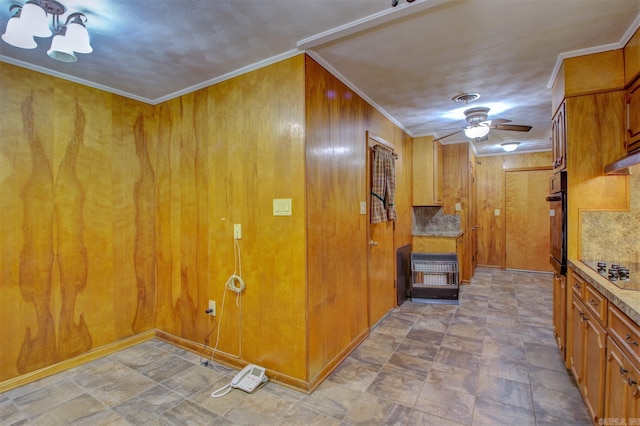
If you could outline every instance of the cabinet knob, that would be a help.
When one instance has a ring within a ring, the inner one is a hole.
[[[627,373],[629,371],[625,369],[621,366],[620,365],[619,370],[621,375],[623,375]]]
[[[631,345],[638,346],[638,342],[636,341],[630,341],[631,336],[627,334],[625,338],[625,341]]]
[[[589,305],[590,303],[592,306],[596,306],[599,304],[594,300],[596,299],[592,299],[589,301]]]
[[[633,386],[637,384],[637,382],[631,378],[629,377],[627,380],[627,382],[629,386]]]

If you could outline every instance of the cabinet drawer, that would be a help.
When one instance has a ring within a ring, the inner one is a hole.
[[[608,303],[607,299],[603,296],[589,284],[585,284],[584,287],[584,302],[587,309],[591,312],[594,317],[599,319],[602,324],[606,324],[607,316],[607,309]]]
[[[636,363],[640,363],[640,328],[633,322],[622,312],[618,308],[611,304],[608,309],[608,328],[610,335],[616,338],[616,339],[622,348],[628,351]]]
[[[573,271],[571,273],[571,291],[581,300],[583,300],[584,290],[587,284],[585,280],[581,278],[578,274]]]

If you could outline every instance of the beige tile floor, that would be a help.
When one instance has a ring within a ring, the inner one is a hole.
[[[228,382],[235,372],[220,366],[219,370],[201,365],[198,356],[157,340],[150,341],[34,383],[0,394],[0,425],[32,424],[39,425],[207,425],[211,424],[370,425],[394,424],[405,425],[591,425],[577,389],[562,365],[551,331],[551,275],[478,268],[471,285],[462,286],[459,306],[407,302],[389,314],[362,343],[314,393],[307,395],[270,382],[251,395],[235,389],[224,398],[212,399],[210,393]]]

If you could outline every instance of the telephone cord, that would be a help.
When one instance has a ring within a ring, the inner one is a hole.
[[[221,323],[224,311],[226,296],[226,290],[228,289],[236,293],[236,306],[239,307],[238,331],[239,339],[239,354],[236,355],[225,353],[227,355],[236,358],[240,358],[242,353],[242,330],[241,325],[242,321],[241,296],[242,291],[246,288],[245,283],[241,276],[242,272],[241,257],[240,248],[238,240],[234,240],[234,271],[225,284],[223,294],[222,304],[220,314],[220,320],[217,325],[216,343],[212,351],[211,358],[212,364],[220,339],[220,335]],[[234,285],[237,280],[238,285]]]
[[[218,398],[226,395],[232,390],[231,383],[228,384],[212,392],[211,395],[214,398]],[[224,392],[225,393],[221,393],[219,392]]]

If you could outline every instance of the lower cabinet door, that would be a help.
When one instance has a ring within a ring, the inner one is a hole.
[[[614,419],[623,419],[628,420],[628,385],[627,381],[630,373],[628,361],[616,343],[608,336],[607,341],[608,352],[606,362],[606,383],[604,407],[604,413],[605,423],[613,424]]]
[[[569,363],[570,369],[578,386],[582,391],[583,375],[583,350],[584,346],[583,321],[583,311],[582,304],[574,294],[572,296],[572,302],[570,310],[570,316],[571,338],[569,342],[571,346],[570,350]]]
[[[583,381],[582,388],[584,401],[591,416],[596,425],[603,415],[603,404],[605,381],[606,332],[602,325],[600,325],[590,313],[586,312],[583,318],[585,324],[584,331],[584,350]]]

